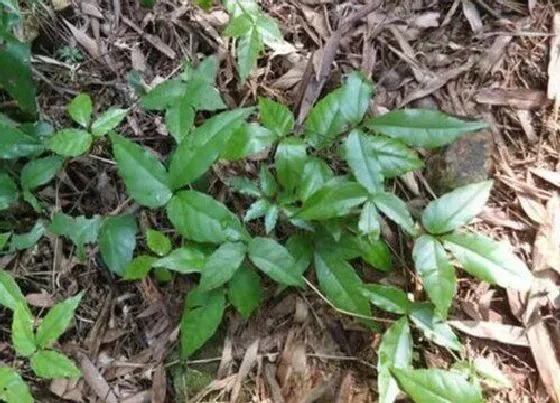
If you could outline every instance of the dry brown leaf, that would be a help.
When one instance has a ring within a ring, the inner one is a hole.
[[[156,367],[156,368],[152,376],[152,390],[151,403],[165,403],[166,395],[166,374],[165,367],[162,363]]]
[[[493,340],[501,343],[522,346],[528,346],[529,344],[523,327],[498,323],[481,321],[448,321],[447,323],[458,330],[462,332],[475,337]]]
[[[103,16],[97,5],[86,1],[82,1],[80,4],[82,13],[99,19],[103,19]]]
[[[438,21],[441,15],[441,12],[427,12],[416,16],[410,21],[410,25],[416,27],[421,28],[438,27],[439,23]]]
[[[540,203],[532,198],[526,195],[522,194],[518,194],[518,199],[523,210],[529,218],[537,223],[542,224],[545,222],[546,216],[546,210],[544,206]]]
[[[249,373],[249,372],[258,359],[258,351],[260,339],[257,339],[250,345],[245,353],[243,360],[240,365],[239,370],[236,377],[235,383],[232,390],[230,400],[231,403],[236,403],[239,397],[239,394],[241,390],[242,383],[245,379]]]
[[[556,12],[553,17],[552,32],[553,36],[551,36],[548,69],[548,78],[547,95],[550,100],[555,100],[560,101],[560,12]]]
[[[544,169],[536,168],[532,168],[531,167],[530,172],[538,176],[548,182],[558,187],[560,187],[560,172],[549,171]]]
[[[144,53],[140,50],[138,46],[134,46],[131,50],[131,58],[133,70],[139,71],[142,72],[146,72],[146,59]]]
[[[538,142],[538,138],[535,130],[533,120],[532,122],[531,112],[528,110],[520,109],[516,111],[517,117],[520,123],[520,124],[524,131],[530,144],[534,144]]]
[[[53,306],[55,302],[50,294],[46,293],[33,293],[31,294],[26,294],[25,298],[28,304],[32,306],[44,308],[49,308]]]
[[[515,108],[528,110],[541,108],[549,103],[545,91],[521,88],[512,88],[508,89],[498,88],[483,88],[477,92],[475,99],[478,103],[487,104],[493,106],[509,106]]]
[[[539,315],[535,323],[527,328],[527,336],[533,356],[537,365],[538,372],[550,398],[556,403],[560,402],[560,363],[555,352],[558,347],[558,341],[554,343],[548,330],[545,323]]]
[[[63,378],[51,381],[50,385],[49,390],[57,396],[65,400],[65,401],[82,402],[84,401],[82,394],[81,389],[78,384],[78,380],[72,379]]]
[[[484,75],[498,67],[504,55],[506,49],[512,40],[513,37],[510,35],[498,35],[495,39],[491,47],[487,51],[481,59],[479,63],[480,72]]]
[[[100,57],[100,53],[97,41],[93,40],[87,33],[83,32],[65,19],[64,22],[70,30],[72,34],[78,43],[89,53],[91,57],[96,58]]]
[[[86,355],[82,353],[78,353],[78,362],[84,379],[94,393],[103,401],[107,403],[118,403],[118,400],[105,379]]]
[[[560,273],[560,202],[558,193],[554,193],[550,200],[548,201],[544,217],[544,221],[540,227],[535,241],[533,259],[533,271],[538,272],[551,268]]]
[[[462,5],[463,13],[467,19],[470,25],[473,32],[478,33],[482,32],[483,28],[483,23],[477,8],[470,0],[462,0]]]

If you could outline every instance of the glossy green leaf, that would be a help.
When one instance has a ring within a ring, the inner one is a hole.
[[[260,118],[260,120],[265,127],[275,132],[278,137],[286,136],[288,134],[293,130],[295,122],[293,113],[285,106],[275,101],[260,97],[258,103]]]
[[[382,136],[376,136],[366,135],[365,150],[368,156],[376,160],[382,174],[386,177],[394,177],[423,167],[423,163],[414,151],[413,151],[399,141],[394,139]]]
[[[400,289],[392,286],[388,286],[380,284],[367,284],[362,287],[362,294],[374,305],[388,312],[401,315],[407,313],[408,307],[408,299],[406,293]]]
[[[304,123],[306,141],[312,146],[316,148],[322,148],[328,146],[336,137],[347,129],[347,121],[341,111],[341,98],[343,94],[343,90],[339,88],[333,91],[318,102],[310,112]]]
[[[43,348],[47,347],[57,340],[67,329],[74,317],[74,313],[81,301],[84,294],[83,290],[82,292],[64,301],[53,306],[42,320],[36,331],[35,341],[37,346]]]
[[[275,178],[267,167],[263,164],[260,168],[259,173],[259,186],[261,190],[266,196],[270,197],[274,196],[277,191],[277,184]]]
[[[481,391],[477,384],[469,382],[458,373],[435,368],[431,369],[403,369],[393,368],[391,371],[398,381],[400,387],[417,403],[482,403],[483,399]]]
[[[173,225],[185,238],[193,240],[197,242],[223,243],[227,241],[234,241],[247,240],[249,236],[246,230],[242,225],[237,216],[228,210],[226,206],[205,194],[194,191],[183,191],[176,194],[166,206],[166,213]]]
[[[171,241],[164,233],[149,228],[146,232],[146,243],[148,248],[159,256],[165,256],[171,251],[172,247]]]
[[[363,284],[360,278],[355,272],[353,267],[340,256],[332,251],[324,250],[316,250],[314,256],[314,262],[316,275],[319,281],[320,288],[327,298],[338,308],[348,312],[367,316],[371,315],[370,306],[368,300],[361,292]]]
[[[244,84],[247,79],[256,66],[259,54],[263,50],[264,46],[260,35],[257,29],[253,26],[248,32],[238,38],[237,43],[237,58],[238,70],[240,78],[240,83]]]
[[[305,201],[325,184],[333,179],[334,175],[331,168],[322,159],[315,157],[308,157],[305,162],[301,179],[298,184],[297,194],[300,200]]]
[[[72,99],[68,106],[68,112],[71,118],[77,123],[86,129],[88,127],[90,122],[93,109],[93,105],[91,97],[87,94],[83,93]]]
[[[190,100],[186,97],[184,97],[167,109],[165,118],[166,126],[169,132],[173,137],[178,145],[187,137],[194,125],[195,113],[194,109],[190,104]]]
[[[296,50],[293,45],[290,44],[284,40],[283,35],[276,20],[268,15],[263,13],[256,14],[255,22],[257,31],[265,44],[279,54],[283,54],[292,53]]]
[[[332,218],[339,217],[349,214],[352,210],[367,200],[368,194],[367,190],[359,184],[352,182],[341,183],[335,182],[330,182],[324,185],[304,202],[301,210],[297,215],[298,218],[305,220],[327,220]]]
[[[260,196],[260,192],[256,182],[249,179],[249,178],[242,176],[231,176],[226,179],[226,184],[234,190],[242,194],[252,196],[256,196],[256,197]]]
[[[138,229],[136,221],[133,215],[127,214],[119,216],[111,217],[106,218],[101,226],[99,234],[99,249],[104,262],[111,271],[118,275],[123,275],[128,265],[132,259],[134,250],[136,246],[136,233]]]
[[[5,271],[0,268],[0,305],[8,308],[14,311],[18,305],[26,306],[27,303],[19,287],[12,276]]]
[[[391,369],[398,368],[407,368],[411,367],[413,355],[413,342],[408,321],[406,317],[401,317],[399,320],[390,326],[382,337],[378,352],[378,361],[377,366],[378,374],[377,379],[379,399],[379,403],[393,403],[396,399],[399,393],[399,389],[396,381],[391,374]]]
[[[220,287],[229,281],[244,261],[247,248],[245,244],[240,242],[226,242],[213,252],[208,258],[202,270],[199,288],[203,291],[208,291]]]
[[[478,121],[468,121],[459,119],[445,114],[439,111],[430,109],[397,109],[389,112],[383,115],[370,118],[366,123],[367,128],[390,137],[398,139],[409,145],[418,147],[431,148],[438,147],[452,143],[455,139],[468,132],[488,127],[486,123]]]
[[[349,76],[342,88],[340,103],[340,110],[345,119],[350,123],[357,124],[362,120],[368,108],[373,91],[373,84],[359,72],[352,72]]]
[[[260,238],[258,237],[251,240],[249,244],[248,253],[250,259],[256,267],[263,271],[265,274],[280,284],[288,286],[303,286],[304,284],[301,273],[297,272],[294,258],[285,247],[281,245],[275,240],[268,238]]]
[[[415,240],[413,252],[413,257],[417,274],[421,278],[426,292],[435,306],[439,316],[445,318],[452,303],[452,299],[456,292],[456,283],[455,270],[447,256],[447,254],[440,241],[426,235],[424,235]]]
[[[165,168],[161,162],[152,154],[146,149],[121,136],[112,133],[110,136],[119,173],[126,185],[128,191],[131,195],[139,204],[150,207],[157,207],[165,205],[172,198],[172,191],[169,184],[169,179]]]
[[[149,256],[136,256],[133,260],[129,262],[126,268],[124,273],[123,278],[127,280],[138,280],[146,278],[153,266],[153,264],[156,258]]]
[[[129,109],[125,109],[113,107],[108,109],[104,112],[92,123],[91,130],[92,135],[97,137],[104,136],[117,127],[127,115]]]
[[[12,344],[16,353],[21,356],[29,356],[36,351],[35,338],[33,326],[34,320],[29,310],[26,305],[17,304],[14,311],[11,330],[12,332]]]
[[[166,80],[155,87],[144,96],[141,100],[141,105],[144,109],[153,110],[163,110],[175,104],[185,95],[187,84],[179,80]]]
[[[207,84],[214,84],[218,73],[219,63],[218,57],[216,55],[212,55],[204,58],[196,67],[194,70],[190,68],[190,75],[186,76],[182,75],[182,78],[186,81],[193,79],[206,81]],[[185,73],[189,70],[185,67]]]
[[[49,226],[49,230],[54,233],[69,238],[73,243],[79,247],[86,243],[93,243],[97,241],[101,221],[99,216],[95,216],[90,219],[85,218],[84,216],[72,217],[63,213],[55,213]]]
[[[32,247],[36,245],[43,236],[45,232],[45,227],[43,221],[37,221],[31,230],[27,233],[15,234],[12,235],[10,243],[10,248],[12,251],[17,250],[24,250]]]
[[[33,403],[34,400],[27,385],[20,375],[14,369],[6,367],[0,367],[0,398],[8,403]]]
[[[265,214],[265,230],[266,234],[268,234],[272,232],[276,226],[277,221],[279,212],[278,211],[278,206],[273,204],[269,205],[267,210]]]
[[[371,266],[381,271],[388,272],[392,269],[392,263],[391,252],[385,241],[379,238],[377,239],[370,237],[359,238],[355,241],[360,250],[360,257]]]
[[[251,18],[248,14],[241,14],[231,19],[231,20],[222,33],[225,36],[238,37],[247,34],[251,30],[253,26],[253,22]]]
[[[294,267],[295,267],[294,271],[303,275],[308,267],[309,267],[313,258],[313,243],[310,237],[306,234],[301,233],[297,233],[290,236],[286,242],[286,248],[293,257],[295,261]]]
[[[222,158],[230,160],[237,160],[263,153],[273,146],[277,139],[276,134],[272,131],[255,123],[249,123],[240,127],[234,132],[221,155]]]
[[[204,124],[196,128],[178,147],[171,160],[170,171],[170,180],[173,188],[177,189],[187,184],[191,183],[207,171],[222,152],[236,129],[241,126],[252,111],[251,107],[223,112],[205,121]]]
[[[423,214],[422,219],[423,224],[427,231],[434,234],[440,234],[451,231],[470,222],[475,216],[481,212],[489,197],[493,182],[491,181],[485,181],[460,187],[449,193],[445,194],[439,198],[429,203]]]
[[[23,168],[21,174],[21,183],[24,190],[32,190],[51,181],[62,166],[64,159],[59,156],[51,156],[30,160]]]
[[[423,334],[427,339],[439,345],[455,351],[462,351],[463,347],[449,325],[443,322],[434,316],[434,311],[433,306],[429,303],[415,303],[413,304],[409,304],[408,314],[410,318],[416,326]]]
[[[241,14],[246,13],[250,15],[255,15],[259,13],[259,8],[258,4],[256,0],[224,0],[222,4],[226,7],[227,11],[231,16],[236,17]]]
[[[9,34],[6,33],[2,35],[2,45],[0,48],[0,70],[2,73],[0,76],[0,85],[18,104],[23,109],[30,114],[35,114],[36,108],[36,104],[35,99],[36,93],[31,66],[31,48],[30,43],[21,42]]]
[[[187,84],[186,93],[185,98],[189,100],[192,106],[196,110],[214,111],[223,109],[227,109],[227,106],[222,99],[219,90],[211,85],[206,77],[193,77]]]
[[[405,203],[394,194],[386,192],[379,192],[372,196],[371,199],[379,210],[383,213],[391,220],[398,224],[399,226],[410,234],[415,234],[416,232],[413,219]]]
[[[185,306],[181,320],[180,330],[181,332],[181,354],[182,358],[186,359],[201,347],[209,340],[216,331],[222,320],[225,306],[225,301],[223,289],[216,289],[209,292],[204,292],[198,288],[193,288],[187,295],[185,299]]]
[[[51,137],[49,139],[48,144],[50,149],[57,154],[70,157],[75,157],[86,153],[89,149],[92,143],[92,136],[87,131],[78,129],[70,129],[63,129],[59,131]]]
[[[31,357],[31,367],[36,376],[43,379],[75,378],[80,378],[82,375],[80,371],[76,366],[73,361],[64,355],[55,351],[45,350],[40,350]]]
[[[252,268],[246,267],[242,267],[238,270],[237,270],[231,279],[228,284],[228,299],[241,315],[246,321],[259,305],[263,297],[263,291],[260,278],[256,271]]]
[[[9,208],[12,204],[16,203],[19,197],[19,192],[17,186],[13,180],[9,175],[4,173],[0,173],[0,210],[4,210]]]
[[[370,141],[368,137],[356,130],[350,133],[345,142],[345,156],[346,160],[358,182],[368,189],[372,193],[383,190],[384,178],[381,172],[381,167],[371,150]]]
[[[0,112],[0,158],[5,159],[9,159],[33,155],[42,152],[45,148],[40,138],[35,137],[27,134],[17,127],[4,115]]]
[[[444,245],[460,263],[463,268],[472,275],[492,284],[497,284],[505,288],[510,288],[520,290],[527,290],[531,287],[532,279],[531,273],[524,262],[515,255],[510,245],[503,242],[497,242],[487,237],[477,234],[452,233],[443,237]]]
[[[358,228],[362,235],[366,235],[371,234],[375,237],[378,237],[380,232],[380,218],[377,212],[377,209],[374,203],[368,200],[362,207],[358,224]]]
[[[278,181],[283,187],[286,192],[293,193],[299,184],[307,158],[306,150],[306,146],[301,139],[294,137],[283,140],[278,144],[275,156],[276,174]]]
[[[204,253],[199,249],[195,247],[182,247],[172,251],[165,257],[155,260],[152,265],[155,268],[162,268],[185,274],[196,272],[200,272],[205,263],[206,259]]]

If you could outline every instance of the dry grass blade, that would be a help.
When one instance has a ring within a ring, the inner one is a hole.
[[[549,269],[553,269],[560,273],[560,202],[558,193],[554,193],[553,197],[548,201],[546,210],[543,209],[544,217],[535,241],[533,259],[533,272],[540,272]]]
[[[448,321],[448,324],[462,332],[469,335],[480,338],[493,340],[501,343],[520,346],[528,346],[529,344],[523,327],[492,322],[478,321]]]

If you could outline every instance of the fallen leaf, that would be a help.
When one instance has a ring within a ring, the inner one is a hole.
[[[522,88],[483,88],[478,91],[474,99],[479,103],[486,104],[493,106],[509,106],[515,108],[528,110],[541,108],[549,103],[545,91]]]
[[[528,346],[529,344],[523,327],[498,323],[481,321],[448,321],[447,323],[451,326],[464,333],[475,337],[493,340],[501,343],[522,346]]]
[[[534,144],[538,142],[538,139],[533,121],[531,116],[531,112],[529,110],[519,109],[516,113],[521,126],[525,133],[530,144]]]
[[[32,306],[43,308],[48,308],[52,307],[55,303],[51,295],[47,293],[33,293],[25,295],[25,298],[28,304]]]
[[[118,400],[108,383],[87,356],[83,353],[78,353],[78,362],[85,381],[96,395],[106,403],[118,403]]]
[[[522,194],[518,194],[518,199],[523,210],[529,218],[537,223],[542,224],[545,222],[546,216],[546,210],[544,206],[540,203],[534,199],[526,195]]]
[[[78,43],[89,53],[91,57],[96,58],[100,57],[100,53],[98,43],[87,34],[83,32],[65,19],[64,22],[70,30],[72,34]]]
[[[441,12],[427,12],[416,16],[411,20],[410,25],[420,28],[438,27],[439,23],[438,21],[441,15]]]
[[[540,377],[546,388],[548,395],[556,403],[560,402],[560,364],[555,352],[558,347],[553,341],[544,321],[539,317],[535,323],[528,327],[526,336],[529,341],[531,351],[535,360]]]
[[[553,37],[552,35],[550,42],[549,60],[548,67],[548,80],[547,93],[548,99],[553,100],[560,101],[560,12],[556,12],[553,17],[552,30]]]
[[[483,23],[477,8],[470,0],[462,0],[462,5],[463,13],[467,19],[470,25],[473,32],[476,33],[480,33],[483,29]]]
[[[548,182],[558,187],[560,187],[560,172],[549,171],[544,169],[536,168],[532,168],[531,167],[530,172],[538,176]]]
[[[498,35],[489,49],[485,53],[481,58],[479,64],[480,72],[484,75],[499,66],[499,61],[503,58],[506,49],[512,40],[513,37],[510,35]]]
[[[238,399],[242,384],[249,372],[253,366],[257,362],[258,356],[259,339],[257,339],[248,347],[240,366],[236,378],[235,383],[232,390],[230,398],[230,403],[236,403]]]
[[[151,403],[165,403],[166,395],[166,373],[164,364],[159,364],[156,368],[152,376],[152,398]]]

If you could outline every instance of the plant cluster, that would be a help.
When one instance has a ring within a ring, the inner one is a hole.
[[[386,312],[396,319],[383,335],[378,355],[378,390],[381,402],[393,402],[401,389],[417,402],[430,402],[436,399],[482,402],[481,383],[504,385],[507,381],[485,361],[459,361],[453,369],[413,369],[413,346],[411,324],[427,339],[463,356],[463,346],[445,321],[456,291],[456,266],[491,284],[518,289],[529,288],[532,276],[522,261],[504,244],[464,228],[483,208],[490,194],[492,181],[463,186],[430,202],[415,220],[404,201],[387,188],[387,181],[424,166],[414,148],[435,148],[447,145],[463,134],[485,127],[484,123],[460,119],[435,110],[399,109],[380,116],[366,116],[374,85],[357,71],[349,74],[342,85],[317,102],[299,129],[291,109],[275,101],[261,97],[255,106],[228,110],[214,84],[219,62],[210,56],[195,66],[187,62],[178,77],[161,82],[140,99],[142,109],[164,113],[167,130],[176,142],[171,155],[163,162],[152,151],[117,133],[129,110],[113,107],[94,118],[91,96],[82,93],[68,104],[68,113],[77,127],[51,130],[43,124],[18,124],[0,113],[0,210],[6,210],[23,198],[41,218],[28,233],[6,232],[0,235],[0,249],[10,252],[30,248],[48,233],[67,238],[75,245],[78,258],[87,259],[86,247],[96,245],[107,268],[118,277],[136,281],[153,273],[162,279],[177,275],[194,275],[200,282],[186,294],[181,322],[181,357],[186,360],[215,333],[229,304],[247,319],[263,301],[263,276],[283,289],[306,286],[312,270],[322,293],[339,311],[355,316],[363,325],[379,332],[371,307]],[[111,145],[111,156],[130,197],[143,209],[162,210],[173,228],[173,238],[153,228],[145,231],[146,250],[137,247],[138,224],[133,212],[103,217],[70,216],[43,204],[33,192],[49,183],[71,158],[88,154],[94,142]],[[79,373],[69,360],[45,348],[65,330],[82,294],[52,308],[33,334],[33,318],[13,280],[4,280],[0,301],[14,311],[12,339],[17,355],[31,356],[31,367],[39,377],[75,376]],[[224,2],[232,19],[224,34],[236,37],[240,79],[245,81],[265,43],[284,41],[275,23],[250,0]],[[429,301],[411,301],[404,289],[378,284],[364,284],[355,267],[361,266],[387,272],[392,268],[391,252],[381,235],[381,223],[384,217],[396,225],[413,243],[412,257],[416,274],[423,285]],[[251,202],[242,215],[231,211],[226,204],[207,193],[200,182],[221,160],[236,161],[259,154],[257,177],[233,176],[223,180],[226,186]],[[9,401],[18,392],[0,380],[0,396]],[[41,330],[63,311],[66,317],[55,330]],[[23,384],[14,371],[2,368],[11,386]],[[210,117],[199,123],[200,111]],[[251,221],[262,221],[264,225],[245,225]]]

